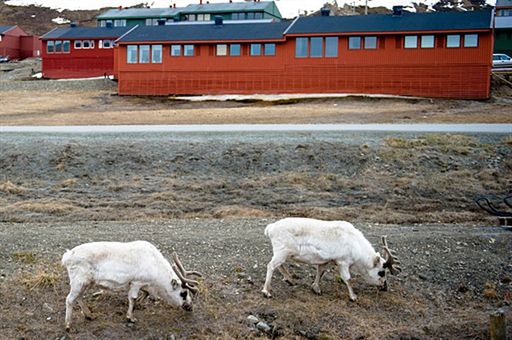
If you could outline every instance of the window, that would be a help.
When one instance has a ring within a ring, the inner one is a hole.
[[[307,57],[308,55],[308,38],[296,38],[296,51],[295,56],[298,57]]]
[[[377,47],[377,37],[375,36],[368,36],[364,37],[364,48],[367,49],[376,49]]]
[[[264,45],[264,55],[267,56],[275,56],[276,52],[276,45],[273,43],[268,43]]]
[[[196,21],[196,15],[194,14],[188,14],[190,15],[186,15],[186,20],[191,21]]]
[[[433,35],[424,35],[422,36],[421,37],[421,48],[434,48],[434,40],[435,40]]]
[[[263,19],[263,13],[259,12],[255,12],[257,13],[254,13],[254,19]]]
[[[418,46],[418,36],[414,35],[410,36],[405,36],[404,43],[404,48],[417,48]]]
[[[251,44],[250,47],[250,55],[253,56],[260,56],[261,54],[261,44]]]
[[[69,53],[70,51],[70,42],[69,40],[65,40],[64,42],[63,40],[62,47],[62,51],[65,53]]]
[[[150,61],[150,45],[140,45],[139,48],[139,63],[149,63]]]
[[[77,49],[81,49],[82,47],[82,41],[78,40],[74,41],[74,48]]]
[[[181,56],[181,45],[171,45],[171,56]]]
[[[114,45],[112,40],[100,40],[99,43],[99,48],[105,48],[103,49],[113,48],[113,44]]]
[[[184,56],[194,56],[194,45],[184,45]]]
[[[348,48],[351,49],[360,49],[361,47],[361,37],[357,36],[353,37],[349,37],[349,43]]]
[[[55,40],[55,52],[57,53],[62,52],[62,42],[61,40],[57,40],[56,42]]]
[[[245,18],[245,13],[232,13],[232,20],[244,20]]]
[[[83,49],[87,49],[94,48],[94,41],[89,40],[86,40],[82,41],[82,47]]]
[[[226,56],[227,54],[227,45],[225,44],[220,44],[216,45],[216,55],[219,56]]]
[[[151,57],[152,55],[151,62],[154,63],[162,63],[162,45],[152,45],[152,52]]]
[[[478,47],[478,34],[465,34],[464,37],[464,47]]]
[[[124,19],[117,19],[115,20],[114,21],[114,27],[125,27],[126,25],[126,20]]]
[[[47,53],[54,53],[55,49],[55,43],[56,42],[48,40],[50,41],[47,41]]]
[[[449,48],[456,48],[460,47],[460,35],[447,35],[447,40],[446,47]]]
[[[312,37],[310,40],[310,45],[311,43],[310,50],[310,57],[318,58],[323,56],[323,38],[321,37]]]
[[[325,57],[338,57],[338,37],[326,37],[325,40]]]
[[[210,21],[210,14],[197,14],[197,21]]]
[[[239,44],[231,44],[230,47],[230,56],[240,56],[241,54],[241,45]]]
[[[127,63],[137,63],[137,56],[138,52],[137,49],[138,49],[136,45],[128,45],[127,50]]]
[[[247,12],[246,18],[249,20],[253,20],[255,17],[255,13],[253,12],[249,12],[248,14]]]

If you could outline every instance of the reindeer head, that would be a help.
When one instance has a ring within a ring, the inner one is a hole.
[[[188,277],[192,275],[199,277],[203,277],[200,273],[196,271],[186,271],[178,257],[176,252],[173,252],[172,255],[173,262],[172,267],[174,271],[181,281],[181,286],[180,288],[176,282],[176,287],[173,286],[173,289],[178,290],[181,302],[180,304],[182,308],[188,311],[192,311],[192,296],[198,294],[198,287],[199,282]]]

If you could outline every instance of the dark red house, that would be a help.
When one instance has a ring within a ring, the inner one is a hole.
[[[30,57],[39,57],[41,52],[41,44],[39,40],[39,37],[28,34],[15,24],[11,26],[0,26],[0,56],[9,56],[10,59],[24,59]]]
[[[110,75],[114,75],[114,41],[130,30],[132,28],[122,27],[73,27],[64,28],[57,28],[47,33],[41,37],[43,47],[42,58],[42,69],[43,77],[48,78],[80,78]]]
[[[136,28],[117,40],[116,55],[120,95],[220,94],[291,93],[365,93],[433,97],[484,99],[489,97],[493,39],[491,11],[419,13],[404,13],[398,7],[392,15],[298,17],[293,21],[228,24],[220,22],[208,24],[179,24]]]

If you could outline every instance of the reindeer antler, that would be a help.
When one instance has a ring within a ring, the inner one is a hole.
[[[397,257],[393,255],[391,251],[388,247],[387,240],[387,236],[382,236],[383,249],[385,253],[386,262],[385,262],[383,266],[384,268],[388,268],[393,275],[397,275],[403,270],[397,265],[401,263],[399,262]]]
[[[200,277],[202,277],[201,273],[194,271],[186,271],[178,257],[176,252],[172,252],[172,257],[175,264],[172,265],[173,270],[182,282],[183,287],[191,291],[195,295],[199,291],[197,287],[199,283],[198,281],[188,278],[187,279],[187,275],[194,275]]]

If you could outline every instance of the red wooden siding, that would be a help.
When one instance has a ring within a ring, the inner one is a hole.
[[[403,34],[378,35],[378,48],[374,50],[348,50],[348,36],[340,36],[338,58],[295,58],[295,38],[287,37],[286,41],[276,44],[276,56],[250,56],[246,53],[239,57],[215,56],[212,52],[212,44],[196,44],[196,57],[170,57],[170,44],[164,44],[162,64],[126,64],[126,44],[118,46],[116,65],[119,81],[119,95],[219,94],[290,93],[352,93],[385,94],[432,97],[484,99],[489,97],[491,61],[492,57],[492,35],[490,31],[479,32],[479,46],[475,48],[445,48],[444,34],[436,33],[435,49],[403,49]]]
[[[70,40],[70,50],[69,52],[47,53],[47,40],[43,41],[42,54],[42,68],[43,76],[47,78],[80,78],[95,77],[114,74],[114,48],[99,48],[98,39],[78,39],[81,40],[94,40],[94,48],[86,49],[74,49],[74,40]],[[100,39],[103,40],[115,40],[115,38],[109,39]],[[54,39],[57,40],[68,40],[70,39]]]
[[[16,25],[14,28],[6,32],[2,36],[2,41],[0,41],[0,55],[4,56],[8,56],[12,59],[22,59],[30,57],[35,57],[37,50],[41,50],[40,44],[39,37],[29,35]]]

